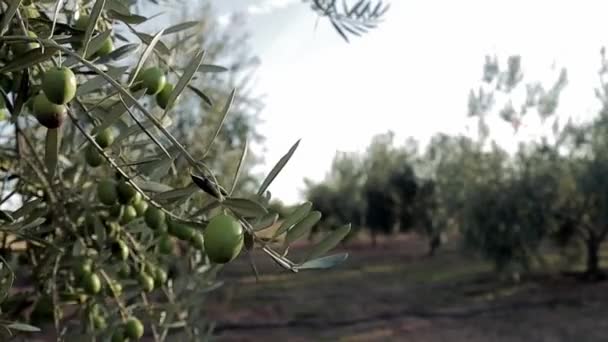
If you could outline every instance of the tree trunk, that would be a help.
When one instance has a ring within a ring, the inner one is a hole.
[[[371,238],[372,246],[374,249],[377,245],[377,233],[375,229],[371,229]]]

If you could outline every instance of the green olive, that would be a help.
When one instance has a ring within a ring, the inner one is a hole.
[[[144,218],[145,222],[151,229],[156,230],[160,230],[165,224],[165,213],[161,210],[153,206],[151,206],[146,210]]]
[[[76,93],[77,85],[76,77],[70,69],[66,67],[62,67],[60,68],[54,68],[45,72],[42,81],[41,87],[48,100],[54,104],[61,105],[68,103],[73,99]]]
[[[124,331],[125,337],[132,339],[137,340],[142,338],[144,334],[144,327],[142,323],[136,318],[132,317],[127,320],[124,327]]]
[[[152,67],[145,70],[141,73],[141,79],[143,87],[147,88],[146,94],[151,95],[155,95],[159,93],[164,87],[166,82],[166,78],[163,71],[159,68],[155,67]]]
[[[169,98],[174,88],[172,84],[168,83],[166,83],[162,89],[156,96],[156,101],[159,106],[163,109],[167,109],[166,108],[168,104]]]
[[[105,148],[106,148],[112,144],[114,140],[114,133],[113,133],[111,128],[106,128],[100,132],[96,135],[95,140],[100,147]]]
[[[98,198],[101,203],[105,205],[113,205],[116,203],[118,196],[115,182],[112,180],[105,179],[107,180],[103,180],[99,183],[97,188]]]
[[[238,256],[244,244],[244,233],[241,225],[239,221],[233,217],[225,214],[220,214],[211,219],[204,231],[204,248],[206,254],[212,262],[222,264],[229,262]]]
[[[90,145],[88,145],[85,149],[85,160],[89,166],[93,167],[97,167],[101,165],[103,163],[104,159],[104,158],[94,146]]]
[[[33,107],[35,116],[39,123],[44,126],[50,129],[54,129],[60,127],[65,120],[66,116],[66,108],[64,105],[60,105],[50,102],[44,94],[40,93],[34,98]]]

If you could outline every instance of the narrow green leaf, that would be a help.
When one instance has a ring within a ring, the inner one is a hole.
[[[97,24],[98,19],[103,11],[106,1],[104,0],[96,0],[90,15],[90,19],[87,26],[85,30],[83,41],[84,41],[84,45],[81,56],[85,57],[89,48],[90,41],[94,31]],[[91,47],[92,52],[97,50],[93,50],[93,47]]]
[[[288,230],[285,239],[286,246],[292,243],[311,231],[314,225],[318,223],[322,216],[321,212],[317,211],[312,211],[303,219],[295,225],[290,229]]]
[[[169,97],[166,108],[164,112],[166,114],[172,107],[176,100],[190,82],[194,74],[204,58],[206,54],[204,50],[200,50],[190,61],[179,80],[175,86]]]
[[[48,129],[46,134],[45,157],[45,165],[48,171],[49,179],[53,179],[54,177],[57,166],[60,141],[60,128],[56,129]]]
[[[129,15],[122,14],[117,11],[113,9],[112,9],[108,11],[108,16],[112,18],[128,24],[132,24],[135,25],[140,24],[145,22],[149,19],[143,16],[133,14]]]
[[[135,183],[143,190],[152,192],[161,193],[173,190],[173,188],[167,185],[161,183],[150,181],[136,181]]]
[[[257,232],[257,231],[261,231],[271,227],[276,223],[279,217],[279,213],[267,213],[267,214],[257,219],[252,225],[253,230]]]
[[[110,61],[117,61],[127,57],[134,52],[139,48],[140,44],[136,43],[132,43],[121,46],[113,51],[107,55],[102,57],[97,60],[97,63],[104,64]]]
[[[55,5],[55,7],[52,24],[50,32],[50,37],[52,37],[56,27],[57,22],[57,18],[59,14],[60,10],[63,6],[64,1],[62,0],[58,0]]]
[[[41,48],[37,48],[27,52],[19,57],[8,63],[4,67],[0,69],[0,73],[4,74],[6,73],[18,71],[23,69],[28,68],[36,64],[41,63],[50,59],[59,50],[54,48],[45,48],[44,50]]]
[[[296,224],[305,218],[309,213],[312,207],[312,203],[310,201],[306,201],[298,206],[282,223],[279,227],[274,233],[273,238],[275,238],[279,236],[290,229]]]
[[[229,195],[231,195],[234,191],[238,182],[242,168],[244,164],[247,155],[248,147],[248,139],[246,139],[238,162],[232,184],[230,188]]]
[[[280,172],[290,159],[295,152],[300,142],[300,138],[289,150],[278,162],[273,168],[266,178],[264,180],[257,193],[258,195],[262,195],[271,184]]]
[[[328,269],[338,265],[344,262],[348,257],[348,253],[339,253],[341,254],[336,254],[315,259],[308,261],[296,267],[298,270],[315,269]]]
[[[8,324],[7,327],[8,329],[26,332],[38,332],[42,331],[38,328],[29,324],[21,323],[13,322],[15,323]]]
[[[197,71],[199,72],[206,73],[219,73],[228,71],[228,68],[222,66],[207,64],[201,64]]]
[[[129,16],[131,14],[128,6],[121,0],[108,0],[106,6],[108,10],[110,10],[114,11],[123,15]]]
[[[116,143],[121,141],[135,134],[141,133],[143,134],[142,128],[137,124],[133,124],[126,129],[117,136],[114,141]],[[170,117],[166,117],[161,121],[162,127],[168,127],[172,124],[172,120]],[[155,127],[154,123],[149,120],[146,121],[141,124],[146,129],[151,129]]]
[[[12,215],[15,220],[17,220],[22,217],[24,217],[30,214],[33,210],[37,208],[40,203],[42,203],[42,199],[35,199],[23,204],[20,208],[15,211],[14,211]]]
[[[99,48],[103,45],[105,41],[111,35],[112,31],[111,30],[107,30],[97,35],[92,39],[91,39],[89,43],[87,55],[87,59],[92,57]]]
[[[216,128],[214,133],[209,141],[204,153],[203,152],[202,159],[208,154],[224,123],[233,101],[236,94],[236,89],[233,89],[230,94],[220,114],[221,118]]]
[[[9,1],[8,7],[4,13],[2,19],[0,23],[0,36],[4,35],[12,18],[13,18],[19,7],[21,3],[21,0],[11,0],[13,1]]]
[[[304,259],[308,261],[315,258],[319,257],[331,250],[343,240],[351,230],[351,226],[352,225],[348,224],[335,230],[330,233],[322,240],[314,246],[313,246]]]
[[[186,30],[200,24],[200,22],[198,21],[190,21],[188,22],[184,22],[170,27],[165,30],[165,35],[179,32],[185,30]]]
[[[77,92],[77,96],[81,96],[97,90],[104,86],[104,85],[108,83],[104,77],[98,75],[88,80],[84,83],[78,86]],[[128,70],[128,65],[123,67],[111,68],[105,73],[114,79],[118,79],[121,76]]]
[[[164,31],[162,28],[152,39],[148,44],[146,48],[143,52],[136,66],[135,71],[131,74],[131,78],[129,82],[129,86],[131,86],[143,66],[145,62],[152,52],[154,48],[155,45],[157,44],[161,37]]]
[[[168,201],[181,200],[185,198],[189,197],[198,191],[200,189],[195,184],[191,184],[183,188],[163,192],[152,197],[156,200],[163,201]]]
[[[173,162],[174,158],[168,158],[162,154],[163,158],[153,162],[147,163],[142,165],[138,168],[141,173],[148,176],[152,180],[158,180],[167,174]]]
[[[8,212],[1,210],[0,211],[0,220],[11,222],[14,222],[15,220]]]
[[[160,40],[157,40],[159,41],[155,44],[154,49],[158,52],[163,55],[169,55],[172,53],[171,52],[167,46]],[[148,34],[142,32],[138,32],[133,30],[134,34],[138,36],[138,38],[148,45],[150,45],[153,41],[155,37]]]
[[[269,212],[260,204],[252,200],[244,198],[226,198],[222,203],[222,205],[232,210],[239,215],[246,218],[257,217],[261,217]]]
[[[123,103],[123,101],[118,101],[112,108],[99,126],[96,126],[91,133],[95,134],[109,127],[118,121],[127,111],[127,107]],[[133,94],[133,97],[138,100],[142,98],[145,94],[146,90],[145,89],[141,89]],[[124,102],[131,108],[136,104],[129,99],[125,97]]]
[[[18,230],[28,230],[28,229],[40,226],[42,223],[46,222],[46,218],[40,217],[38,217],[32,221],[20,226],[15,229]]]
[[[211,181],[208,177],[203,176],[203,177],[195,175],[191,173],[191,178],[196,185],[202,190],[209,195],[215,198],[220,199],[222,197],[219,189],[218,188],[219,186]]]
[[[197,88],[191,85],[188,85],[188,88],[192,91],[198,96],[209,106],[213,106],[213,102],[212,101],[204,92]]]

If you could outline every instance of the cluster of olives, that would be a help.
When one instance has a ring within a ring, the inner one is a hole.
[[[61,126],[65,120],[67,111],[66,104],[72,100],[76,94],[77,84],[75,75],[69,68],[63,67],[58,67],[45,72],[43,76],[41,86],[42,92],[36,95],[33,100],[33,111],[36,118],[40,124],[50,129],[55,129]]]
[[[150,67],[140,72],[136,78],[134,84],[131,88],[132,91],[136,91],[146,87],[146,94],[148,95],[155,96],[157,105],[163,109],[167,108],[170,95],[173,92],[174,86],[168,82],[164,73],[159,67]]]

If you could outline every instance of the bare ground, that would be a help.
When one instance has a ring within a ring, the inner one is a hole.
[[[210,317],[217,319],[216,341],[469,341],[608,341],[608,283],[585,283],[555,275],[537,275],[524,278],[519,283],[497,280],[488,264],[462,256],[454,247],[449,246],[433,258],[425,257],[426,245],[414,236],[401,236],[371,249],[368,244],[355,244],[343,249],[351,254],[346,263],[335,269],[294,274],[285,273],[262,255],[254,255],[261,277],[257,283],[245,256],[224,270],[221,277],[227,280],[226,286],[216,294],[207,308]]]

